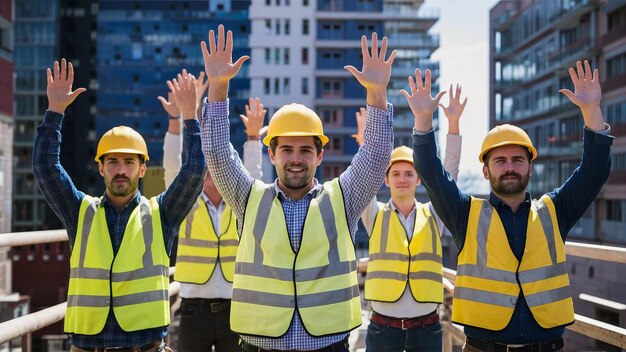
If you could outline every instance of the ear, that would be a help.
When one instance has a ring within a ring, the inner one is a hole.
[[[419,176],[417,176],[416,185],[416,187],[419,187],[421,183],[421,180]]]
[[[387,175],[385,175],[385,186],[388,188],[390,188],[389,179]]]
[[[532,162],[529,162],[529,177],[532,176],[533,169],[532,164]]]
[[[275,160],[275,155],[273,153],[271,148],[267,148],[268,154],[270,158],[271,163],[274,165],[276,165]]]
[[[323,159],[323,155],[324,151],[323,148],[317,157],[316,164],[316,166],[320,166],[321,163]]]
[[[483,163],[483,175],[485,180],[489,180],[489,171],[487,167]]]
[[[104,177],[104,166],[102,162],[98,162],[98,169],[101,176]]]
[[[139,174],[139,178],[143,178],[145,175],[147,168],[146,163],[142,163],[140,166]]]

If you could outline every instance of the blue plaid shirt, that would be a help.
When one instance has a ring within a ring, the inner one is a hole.
[[[62,221],[67,230],[70,247],[72,247],[76,238],[80,205],[85,194],[76,189],[71,179],[60,163],[61,127],[64,115],[48,111],[38,129],[33,152],[33,169],[34,175],[46,200],[56,214]],[[173,242],[178,233],[178,228],[193,205],[201,191],[206,171],[206,166],[201,152],[199,126],[197,120],[185,122],[185,138],[187,154],[186,162],[182,167],[179,174],[168,189],[156,197],[160,208],[163,234],[167,252],[171,253]],[[93,335],[70,334],[70,338],[73,345],[83,348],[126,347],[136,347],[160,340],[167,334],[166,327],[130,332],[123,331],[110,310],[105,327],[99,334]],[[105,208],[105,213],[114,253],[119,249],[130,214],[140,201],[141,195],[138,191],[134,198],[118,214],[105,195],[100,206]]]
[[[390,160],[390,154],[393,147],[393,135],[392,130],[393,108],[389,103],[388,110],[384,111],[368,106],[366,118],[366,128],[364,132],[364,143],[352,160],[351,166],[338,177],[343,192],[347,218],[352,236],[356,233],[359,217],[379,189],[384,179],[385,169]],[[243,219],[249,193],[254,180],[245,169],[229,141],[228,101],[205,103],[201,127],[202,135],[202,149],[207,160],[207,164],[215,184],[226,203],[230,205],[238,219]],[[298,315],[294,314],[288,331],[281,338],[273,338],[243,335],[242,337],[246,342],[264,349],[309,351],[325,347],[340,341],[346,337],[347,333],[316,337],[308,335]],[[315,179],[315,185],[311,191],[298,201],[289,198],[274,184],[277,193],[285,214],[289,237],[293,248],[298,250],[301,239],[301,232],[310,201],[314,198],[321,186]],[[243,223],[238,222],[240,234]]]

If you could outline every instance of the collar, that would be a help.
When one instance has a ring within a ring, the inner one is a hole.
[[[498,197],[492,192],[491,192],[489,197],[489,201],[491,205],[497,208],[510,208],[507,204]],[[531,195],[528,191],[525,194],[525,199],[520,205],[520,207],[526,207],[530,208],[531,202]]]
[[[397,214],[402,215],[397,209],[392,199],[390,199],[388,203],[390,207],[390,209],[397,213]],[[414,214],[416,210],[416,205],[417,201],[415,199],[413,207],[411,211],[408,215],[407,218]]]
[[[200,197],[204,202],[205,204],[209,204],[215,206],[211,201],[208,196],[203,190],[200,195]],[[216,208],[219,208],[222,204],[226,204],[224,202],[223,196],[222,199]]]
[[[278,185],[278,178],[277,178],[274,183],[274,189],[275,193],[280,200],[286,200],[295,201],[285,193]],[[315,177],[313,180],[314,185],[312,189],[305,195],[305,197],[309,195],[312,197],[314,197],[318,191],[322,188],[322,186]]]
[[[123,207],[124,209],[130,206],[130,205],[134,204],[135,206],[139,204],[141,200],[141,195],[140,191],[137,191],[134,197]],[[113,207],[112,203],[111,202],[108,198],[105,191],[102,197],[102,199],[100,205],[102,207],[106,206],[107,207]]]

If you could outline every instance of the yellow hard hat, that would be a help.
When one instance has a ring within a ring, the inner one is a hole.
[[[99,141],[95,158],[96,162],[100,162],[100,158],[105,154],[112,153],[124,153],[139,154],[143,156],[145,161],[149,160],[146,143],[142,136],[138,132],[131,128],[126,126],[118,126],[111,129],[104,134]]]
[[[391,156],[390,162],[386,169],[386,174],[392,165],[397,162],[404,161],[414,164],[413,155],[413,150],[406,146],[399,146],[392,151]]]
[[[518,145],[527,148],[531,155],[530,161],[534,160],[537,156],[537,152],[526,132],[522,129],[516,126],[508,124],[504,124],[495,127],[488,132],[482,143],[482,149],[479,158],[480,162],[484,164],[484,156],[491,150],[497,147],[509,145]]]
[[[317,114],[312,110],[301,104],[294,103],[284,106],[274,113],[269,123],[267,135],[262,142],[268,147],[271,141],[274,137],[285,136],[315,136],[319,138],[323,146],[330,140],[324,134],[321,120]]]

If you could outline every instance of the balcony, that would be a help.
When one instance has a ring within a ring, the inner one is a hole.
[[[616,90],[617,89],[626,87],[626,73],[622,73],[622,74],[615,75],[608,77],[604,83],[602,83],[602,88],[604,92],[608,92],[612,90]]]
[[[590,11],[594,8],[594,0],[566,0],[563,1],[560,9],[556,11],[550,18],[550,21],[553,29],[560,29],[569,28],[577,24],[581,16]]]
[[[626,38],[626,23],[622,25],[609,30],[605,34],[600,37],[598,44],[600,47],[604,47],[618,40]]]
[[[406,77],[415,75],[415,71],[418,67],[422,72],[422,73],[429,69],[432,75],[433,81],[439,76],[439,62],[427,60],[421,60],[414,66],[410,65],[394,66],[393,65],[391,73],[392,77]]]
[[[395,48],[429,48],[435,50],[439,47],[440,42],[440,38],[438,34],[412,33],[386,33],[389,39],[389,43]]]

